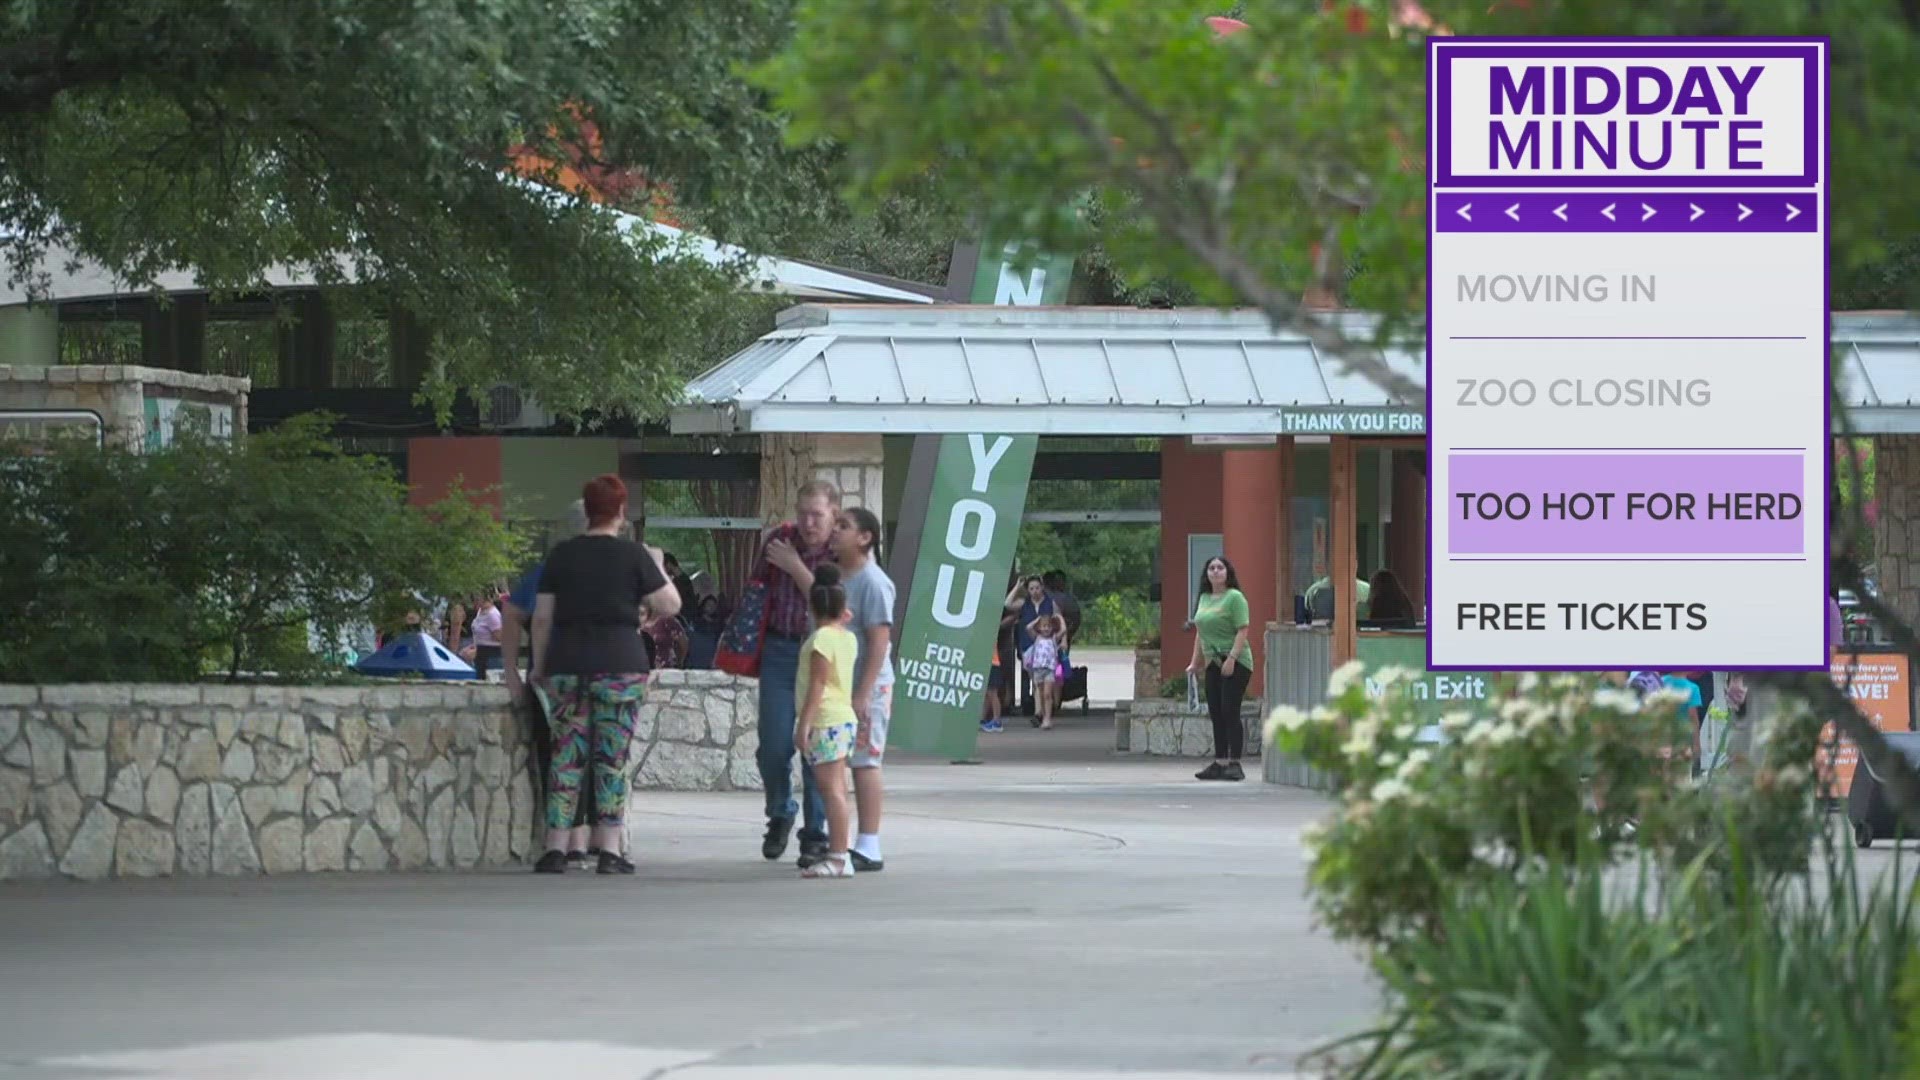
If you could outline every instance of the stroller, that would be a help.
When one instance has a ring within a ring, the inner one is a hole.
[[[1863,757],[1859,762],[1847,798],[1847,816],[1852,825],[1856,844],[1861,848],[1869,848],[1876,839],[1884,837],[1897,841],[1905,836],[1905,831],[1886,792],[1886,782]],[[1890,746],[1902,755],[1912,768],[1920,769],[1920,732],[1887,732],[1884,737]]]

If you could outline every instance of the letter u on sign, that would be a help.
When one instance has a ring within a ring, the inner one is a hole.
[[[969,498],[956,501],[950,514],[945,540],[949,556],[962,561],[978,561],[987,557],[991,546],[997,517],[994,507],[984,501]],[[965,539],[969,519],[975,520],[972,542]]]
[[[985,577],[981,572],[972,570],[966,571],[966,584],[959,612],[953,609],[953,589],[956,570],[952,565],[942,564],[938,569],[931,611],[933,619],[943,626],[955,629],[970,628],[974,622]]]

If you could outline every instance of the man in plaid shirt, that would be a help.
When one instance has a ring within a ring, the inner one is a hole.
[[[800,866],[805,867],[824,858],[828,850],[824,807],[810,770],[802,769],[804,802],[794,799],[792,787],[797,711],[796,686],[801,644],[812,630],[808,596],[815,567],[833,560],[830,541],[840,506],[840,493],[832,484],[817,480],[802,487],[797,495],[795,520],[771,531],[764,547],[764,559],[774,570],[768,580],[766,626],[760,664],[758,765],[766,797],[767,826],[762,846],[763,857],[774,861],[784,856],[796,818],[805,808],[800,831]]]

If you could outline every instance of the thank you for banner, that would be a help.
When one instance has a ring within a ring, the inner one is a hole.
[[[897,681],[890,743],[903,749],[962,756],[973,750],[992,663],[1005,583],[1010,576],[1037,440],[1035,436],[974,433],[943,438],[928,503],[926,525],[914,568],[896,655]]]

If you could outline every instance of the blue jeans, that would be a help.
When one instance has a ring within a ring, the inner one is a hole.
[[[769,634],[762,651],[759,681],[759,745],[757,761],[766,797],[766,813],[769,818],[794,819],[803,808],[793,795],[791,773],[797,750],[794,737],[797,714],[796,683],[801,642]],[[804,820],[800,831],[801,840],[826,841],[824,806],[810,769],[803,769]]]

